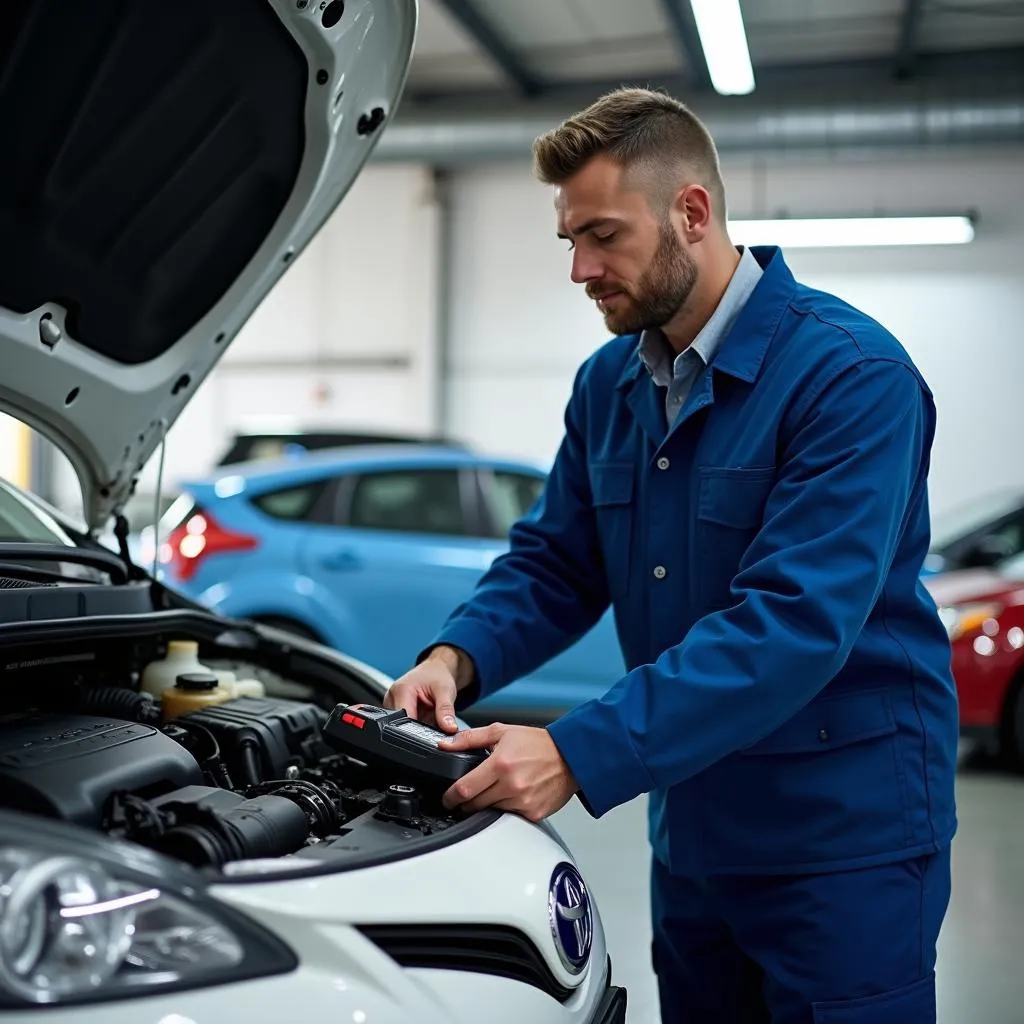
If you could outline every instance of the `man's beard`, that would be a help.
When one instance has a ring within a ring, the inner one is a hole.
[[[627,290],[625,285],[620,286],[622,294],[617,300],[615,307],[603,312],[606,327],[615,335],[626,335],[660,327],[672,319],[686,302],[696,283],[698,275],[697,265],[682,246],[671,224],[665,222],[659,230],[659,247],[634,289]]]

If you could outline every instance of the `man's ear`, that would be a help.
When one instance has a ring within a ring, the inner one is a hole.
[[[691,184],[680,190],[676,197],[676,207],[684,236],[689,243],[699,242],[705,237],[711,228],[713,217],[713,201],[709,192],[703,185]]]

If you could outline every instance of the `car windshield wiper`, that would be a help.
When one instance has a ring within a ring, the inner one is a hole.
[[[124,562],[114,554],[105,550],[92,550],[84,548],[63,546],[58,544],[43,544],[0,542],[0,562],[7,562],[11,568],[19,566],[27,572],[42,572],[27,566],[23,566],[23,562],[63,562],[82,565],[97,569],[108,574],[113,583],[127,583],[129,579],[129,571]]]

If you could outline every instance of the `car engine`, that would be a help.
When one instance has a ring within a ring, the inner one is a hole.
[[[314,704],[273,697],[240,697],[164,721],[160,703],[145,693],[117,686],[84,686],[75,691],[73,713],[32,708],[0,716],[0,806],[72,822],[151,849],[194,866],[234,874],[267,871],[267,859],[294,858],[297,862],[377,859],[437,837],[459,821],[444,810],[438,793],[426,792],[385,776],[325,744],[320,733],[328,712]]]

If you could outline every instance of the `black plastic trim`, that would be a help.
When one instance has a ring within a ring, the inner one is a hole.
[[[559,983],[534,944],[523,933],[512,927],[474,924],[459,925],[360,925],[357,930],[403,967],[461,971],[497,976],[531,985],[564,1004],[576,990]]]
[[[23,542],[0,542],[0,560],[8,562],[41,561],[73,563],[98,569],[111,575],[114,582],[125,583],[128,579],[128,569],[124,562],[115,554],[106,550],[96,550],[79,547],[67,547],[56,544],[38,544]]]
[[[151,607],[149,583],[61,585],[36,583],[17,587],[0,587],[0,622],[28,621],[64,621],[115,614],[119,615],[129,613],[148,614]]]
[[[209,880],[219,885],[248,884],[278,882],[339,875],[350,871],[367,869],[407,860],[442,849],[473,837],[492,825],[501,817],[503,812],[490,809],[477,812],[471,817],[450,826],[443,831],[394,848],[386,852],[363,856],[355,855],[334,861],[309,861],[310,867],[283,869],[279,872],[268,872],[250,876],[242,875],[218,876]],[[287,863],[294,865],[298,859],[294,858]]]
[[[245,624],[226,620],[219,620],[200,611],[174,609],[137,614],[127,611],[122,614],[69,619],[0,623],[0,644],[6,646],[18,643],[31,644],[47,644],[57,640],[67,642],[88,639],[98,639],[115,635],[136,637],[149,635],[155,631],[166,631],[176,629],[191,629],[203,635],[211,641],[234,628],[241,630],[246,629]]]
[[[592,1024],[626,1024],[627,1000],[626,988],[610,986],[606,991]]]

